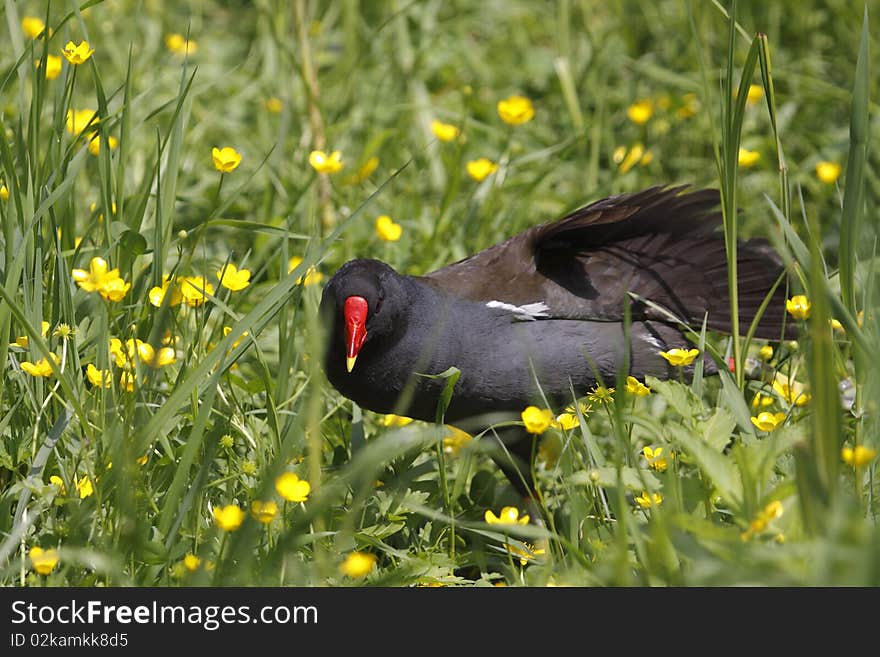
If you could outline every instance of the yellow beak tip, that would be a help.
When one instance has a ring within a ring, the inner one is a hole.
[[[348,373],[351,373],[355,365],[356,359],[356,357],[347,357],[346,360],[346,366]]]

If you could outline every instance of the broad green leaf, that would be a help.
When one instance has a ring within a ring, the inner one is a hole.
[[[700,425],[703,435],[703,439],[712,447],[720,452],[730,443],[733,431],[736,425],[736,420],[730,412],[722,407],[717,407],[709,419]]]
[[[677,381],[665,381],[649,376],[645,378],[647,385],[664,399],[682,417],[688,419],[701,415],[704,410],[703,405],[690,388]]]
[[[729,457],[715,450],[698,437],[690,433],[683,427],[676,425],[671,425],[670,431],[673,438],[694,460],[702,472],[719,491],[726,501],[733,506],[740,507],[743,497],[742,483],[735,465]]]
[[[729,373],[723,370],[718,372],[722,382],[722,393],[721,397],[728,409],[732,412],[736,422],[740,430],[755,438],[755,428],[751,421],[751,413],[742,393]]]

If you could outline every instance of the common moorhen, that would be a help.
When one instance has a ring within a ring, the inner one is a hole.
[[[444,380],[419,375],[436,375],[455,365],[461,372],[444,418],[453,425],[494,412],[520,413],[529,405],[564,407],[602,381],[612,384],[625,353],[624,307],[626,294],[632,293],[628,373],[638,378],[677,376],[677,371],[658,352],[690,345],[679,326],[660,307],[683,322],[700,327],[706,314],[708,329],[726,332],[731,330],[726,257],[716,190],[686,192],[684,187],[653,187],[637,193],[618,194],[588,205],[555,222],[536,226],[470,257],[423,276],[403,275],[376,259],[354,259],[342,265],[324,288],[320,308],[330,336],[324,364],[329,381],[345,396],[372,411],[434,421]],[[741,329],[744,333],[783,271],[777,255],[764,241],[752,240],[738,244],[737,270]],[[493,457],[514,485],[524,495],[534,494],[531,472],[533,442],[521,427],[507,427],[499,436],[506,448]],[[778,284],[756,330],[756,337],[780,340],[785,330],[785,284]],[[717,373],[715,362],[705,357],[705,373]],[[477,423],[466,428],[479,430],[488,425]]]

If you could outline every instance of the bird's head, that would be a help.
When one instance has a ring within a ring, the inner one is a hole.
[[[399,325],[398,321],[405,307],[402,277],[389,266],[377,260],[358,259],[345,263],[335,274],[324,289],[321,302],[321,314],[332,336],[344,332],[344,345],[346,360],[346,368],[349,373],[353,370],[357,357],[366,343],[392,334]],[[338,349],[338,344],[332,340],[329,349]]]

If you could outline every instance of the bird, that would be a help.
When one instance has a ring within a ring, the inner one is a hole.
[[[596,387],[615,380],[620,371],[637,379],[679,377],[679,372],[659,352],[694,346],[686,337],[687,326],[727,333],[732,331],[726,252],[717,190],[664,185],[615,195],[588,204],[555,221],[534,226],[462,260],[419,276],[403,274],[377,259],[357,258],[342,264],[324,287],[319,309],[326,331],[325,372],[330,383],[344,396],[375,413],[392,413],[430,422],[437,421],[438,404],[447,381],[438,375],[457,367],[459,374],[442,421],[494,437],[496,444],[490,455],[525,500],[539,498],[533,476],[535,441],[520,422],[492,428],[493,419],[518,416],[529,405],[563,408]],[[790,337],[792,325],[785,320],[786,273],[778,255],[764,239],[754,238],[737,242],[737,271],[740,331],[744,334],[769,297],[753,336],[771,341]],[[719,365],[704,353],[704,374],[717,374]],[[682,370],[691,377],[693,364]]]

